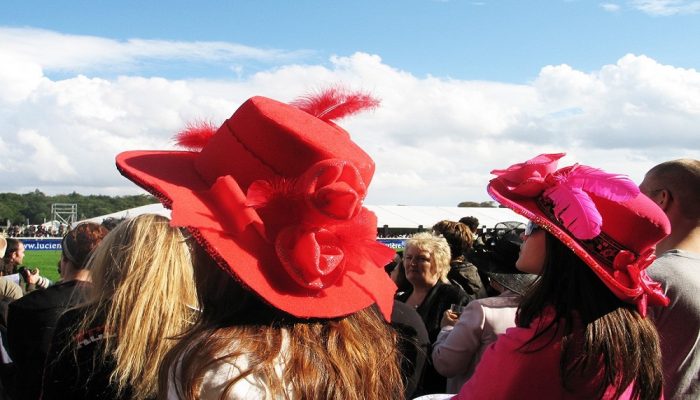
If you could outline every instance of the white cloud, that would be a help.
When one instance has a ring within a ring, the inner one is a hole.
[[[136,67],[145,60],[189,61],[198,63],[211,62],[235,62],[252,60],[270,63],[287,62],[311,55],[310,50],[286,51],[275,49],[261,49],[233,43],[221,42],[185,42],[158,40],[130,39],[125,41],[82,35],[69,35],[41,29],[0,27],[0,59],[6,59],[21,63],[29,61],[39,64],[43,69],[48,70],[80,72],[102,70],[127,71]]]
[[[39,182],[50,183],[70,181],[79,178],[75,170],[72,166],[67,155],[60,152],[47,136],[43,136],[32,130],[20,130],[18,133],[11,150],[19,150],[24,147],[24,156],[20,158],[14,158],[10,155],[9,160],[13,162],[11,166],[15,173],[15,178],[17,173],[22,173],[27,170],[36,177]],[[19,151],[14,154],[20,153]]]
[[[612,3],[603,3],[599,5],[606,11],[611,12],[616,12],[620,10],[620,6],[618,4]]]
[[[659,16],[669,16],[683,14],[693,14],[700,11],[700,1],[676,0],[634,0],[630,2],[632,6],[650,15]]]
[[[455,205],[464,200],[488,201],[485,189],[491,169],[505,167],[543,152],[569,151],[562,165],[579,162],[630,175],[640,181],[645,171],[657,162],[680,157],[700,158],[697,142],[697,128],[700,124],[700,72],[666,65],[643,55],[627,55],[590,73],[577,70],[567,65],[545,65],[532,83],[518,85],[495,82],[457,80],[431,76],[421,78],[383,63],[381,56],[362,53],[331,57],[327,65],[305,65],[288,63],[242,78],[223,80],[198,79],[182,80],[128,76],[107,79],[80,73],[61,80],[50,79],[42,73],[49,68],[42,57],[8,52],[0,65],[0,87],[11,88],[13,95],[0,94],[0,171],[4,172],[3,191],[25,191],[37,188],[49,194],[70,192],[119,194],[140,192],[136,186],[119,175],[113,164],[116,153],[131,149],[172,149],[171,137],[189,121],[200,118],[222,123],[249,96],[262,95],[285,101],[318,88],[338,83],[372,92],[383,100],[380,109],[339,122],[374,159],[378,167],[367,202],[372,204]],[[56,47],[67,47],[62,38],[73,44],[73,36],[55,35]],[[86,48],[85,60],[95,58],[105,50]]]

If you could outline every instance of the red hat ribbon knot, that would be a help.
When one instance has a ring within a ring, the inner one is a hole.
[[[250,224],[259,232],[261,236],[266,237],[265,228],[260,217],[255,210],[245,205],[248,200],[233,177],[229,175],[217,178],[208,191],[201,193],[201,197],[211,199],[205,203],[211,212],[205,213],[195,210],[189,203],[176,199],[172,204],[171,223],[176,226],[188,226],[194,228],[236,234],[243,232]]]
[[[633,291],[632,297],[637,306],[639,313],[644,317],[646,316],[648,303],[665,306],[669,303],[669,299],[664,295],[661,285],[653,280],[647,275],[645,270],[655,259],[654,251],[650,248],[637,257],[631,252],[626,250],[620,251],[616,256],[613,262],[614,271],[612,277],[624,287],[628,288]]]

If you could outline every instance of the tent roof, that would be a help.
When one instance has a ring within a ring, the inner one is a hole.
[[[443,219],[457,221],[462,217],[473,216],[477,218],[481,226],[494,227],[498,222],[511,221],[528,222],[525,218],[506,208],[487,208],[453,207],[409,206],[382,206],[366,205],[367,208],[376,214],[379,228],[386,225],[390,228],[406,228],[410,229],[417,228],[421,225],[427,229],[437,222]],[[154,213],[169,217],[171,212],[159,203],[155,203],[88,219],[80,222],[88,221],[100,223],[107,218],[114,218],[118,219],[134,217],[144,213]]]

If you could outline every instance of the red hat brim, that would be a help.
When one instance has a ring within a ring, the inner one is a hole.
[[[276,255],[273,245],[262,239],[259,233],[251,226],[234,236],[218,230],[193,228],[200,225],[197,220],[187,224],[184,219],[180,219],[174,209],[172,225],[188,227],[200,243],[218,263],[227,272],[274,307],[301,318],[330,318],[348,315],[376,303],[388,321],[392,309],[394,286],[382,268],[366,268],[362,272],[347,270],[334,284],[319,291],[299,287],[290,279],[281,278],[284,274],[282,265]],[[116,161],[118,170],[125,176],[158,197],[165,206],[172,209],[173,201],[177,201],[179,209],[187,209],[188,219],[215,220],[222,217],[207,202],[206,196],[209,186],[197,172],[194,164],[198,153],[186,151],[129,151],[118,155]],[[313,299],[313,306],[310,305],[309,299]]]

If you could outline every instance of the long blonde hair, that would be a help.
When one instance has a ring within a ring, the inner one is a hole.
[[[120,393],[131,386],[135,400],[156,396],[158,371],[162,359],[174,344],[173,338],[189,327],[193,318],[192,309],[197,303],[191,256],[185,239],[179,229],[170,227],[168,218],[153,214],[143,214],[131,220],[123,222],[108,234],[89,260],[87,268],[92,271],[93,287],[89,293],[87,302],[88,310],[78,327],[78,331],[84,331],[104,317],[105,335],[100,354],[101,360],[113,359],[115,366],[109,380]]]
[[[225,399],[231,392],[236,382],[249,377],[260,383],[270,398],[297,399],[310,399],[314,398],[352,400],[377,399],[403,399],[403,388],[397,347],[397,335],[373,306],[342,318],[301,320],[266,304],[251,292],[241,287],[237,282],[218,267],[213,260],[200,251],[197,257],[196,275],[197,285],[202,311],[196,324],[169,353],[161,368],[159,398],[165,399],[168,386],[176,391],[177,399],[199,399],[205,373],[221,364],[234,363],[241,358],[247,362],[248,367],[231,377],[220,395]]]

